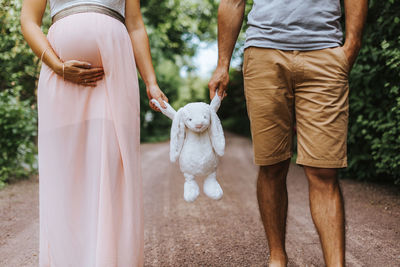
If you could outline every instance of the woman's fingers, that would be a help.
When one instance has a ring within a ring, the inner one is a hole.
[[[77,83],[85,85],[91,83],[95,83],[103,78],[101,77],[103,76],[97,76],[99,77],[88,78],[86,79],[82,78],[78,80],[80,81],[77,81]]]
[[[163,93],[161,97],[166,103],[167,101],[167,104],[169,100],[168,99]]]
[[[96,67],[96,68],[87,69],[74,66],[65,66],[64,69],[64,74],[68,74],[78,76],[82,76],[80,77],[95,75],[100,74],[104,74],[104,72],[103,68]]]
[[[69,65],[74,66],[80,68],[89,69],[91,68],[91,64],[90,63],[76,60],[72,60],[64,62],[64,64],[71,64]]]
[[[102,78],[104,77],[104,73],[94,73],[96,74],[84,75],[80,76],[81,79],[93,79]]]
[[[97,85],[97,81],[103,79],[104,75],[104,69],[101,67],[92,67],[90,63],[76,60],[71,60],[64,62],[64,69],[63,76],[64,74],[64,79],[84,86],[88,86],[93,87]]]
[[[94,68],[92,69],[82,69],[79,74],[78,77],[81,83],[85,83],[85,84],[91,81],[96,81],[102,79],[104,76],[104,72],[102,68]]]
[[[157,98],[156,99],[159,103],[164,110],[166,107],[165,103],[164,102],[164,98],[163,100],[162,96],[160,96]]]
[[[163,109],[167,108],[165,102],[168,102],[168,98],[165,95],[160,89],[158,85],[152,85],[145,88],[148,90],[146,90],[149,100],[150,100],[149,104],[152,109],[156,111],[160,111],[160,109],[150,101],[154,98],[160,105]]]
[[[150,108],[154,110],[154,111],[158,111],[159,112],[160,111],[156,105],[150,100],[149,103]]]
[[[102,77],[95,77],[97,78],[84,79],[83,78],[82,83],[86,84],[89,83],[96,82],[102,79]]]
[[[93,77],[98,75],[102,75],[104,74],[104,70],[101,68],[94,68],[90,69],[81,69],[80,74],[80,76],[84,78],[88,78]]]
[[[104,73],[104,71],[102,67],[92,67],[94,68],[86,69],[82,69],[82,73],[85,74],[89,74],[87,75],[95,73],[100,73],[100,72]]]
[[[79,83],[85,86],[95,86],[97,85],[97,81],[101,80],[104,77],[102,76],[99,76],[95,77],[87,79],[84,79]]]

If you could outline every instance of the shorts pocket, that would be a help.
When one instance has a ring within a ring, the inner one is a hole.
[[[337,47],[337,51],[338,50],[341,57],[342,61],[344,67],[347,72],[349,71],[349,62],[347,57],[344,51],[342,46],[338,46],[340,47]]]
[[[245,49],[244,54],[243,63],[243,67],[242,69],[243,75],[246,75],[247,70],[248,66],[251,56],[251,52],[253,47],[249,47]]]

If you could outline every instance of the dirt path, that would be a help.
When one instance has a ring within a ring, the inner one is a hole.
[[[255,190],[257,168],[252,164],[250,142],[244,138],[228,135],[226,155],[221,159],[218,176],[225,193],[223,199],[219,201],[210,200],[202,193],[192,205],[183,201],[183,177],[177,166],[168,162],[168,143],[146,144],[142,145],[145,200],[145,266],[266,266],[267,258],[267,245],[258,211]],[[347,232],[347,266],[400,266],[400,190],[384,186],[345,180],[341,182],[346,204]],[[9,186],[0,192],[0,266],[14,267],[27,266],[37,266],[38,250],[38,183],[36,178]],[[312,223],[308,206],[307,185],[302,169],[292,164],[288,178],[289,206],[287,241],[287,248],[290,260],[289,266],[323,266],[322,256],[317,235]]]

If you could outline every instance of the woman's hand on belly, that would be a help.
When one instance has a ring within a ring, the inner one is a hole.
[[[56,73],[63,77],[65,81],[66,80],[78,84],[86,86],[95,87],[97,82],[97,81],[101,80],[104,76],[104,71],[102,67],[91,67],[91,64],[89,63],[76,60],[68,60],[63,63],[65,67],[56,69]]]

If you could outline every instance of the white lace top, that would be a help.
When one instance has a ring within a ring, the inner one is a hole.
[[[60,11],[66,8],[68,8],[72,6],[84,4],[96,4],[107,7],[118,12],[119,13],[124,17],[125,17],[125,0],[49,0],[50,4],[50,12],[52,17]]]

